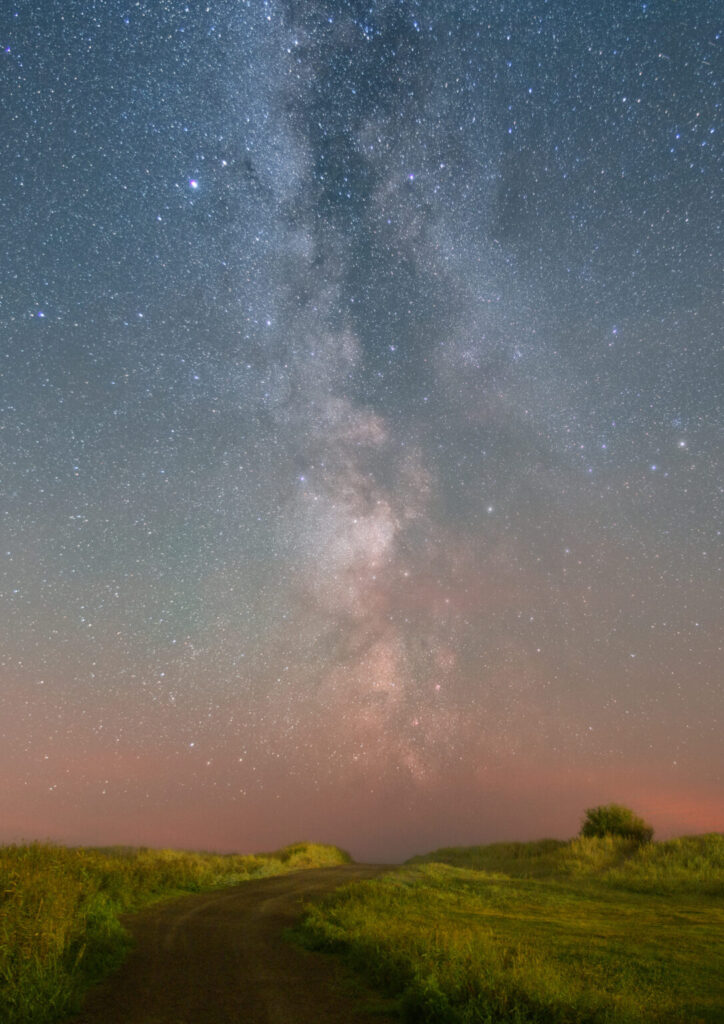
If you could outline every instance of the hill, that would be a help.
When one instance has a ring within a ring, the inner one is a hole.
[[[309,947],[341,952],[348,962],[388,993],[397,994],[404,1020],[443,1024],[718,1024],[724,1017],[724,835],[709,834],[644,845],[612,837],[441,849],[417,858],[383,878],[346,887],[321,905],[309,908],[300,936]]]

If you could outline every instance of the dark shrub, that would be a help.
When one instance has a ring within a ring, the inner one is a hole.
[[[580,834],[586,837],[602,837],[608,835],[617,836],[643,843],[652,841],[654,829],[631,810],[623,806],[615,804],[609,804],[587,809],[585,815]]]

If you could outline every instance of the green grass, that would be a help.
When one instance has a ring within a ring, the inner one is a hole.
[[[584,839],[439,850],[379,879],[347,886],[321,905],[309,907],[299,935],[308,947],[343,952],[349,962],[385,991],[399,996],[403,1019],[428,1024],[713,1024],[724,1021],[724,835],[708,835],[640,846],[619,838]]]
[[[302,868],[327,866],[347,862],[350,856],[335,847],[298,842],[275,853],[245,856],[127,848],[68,848],[47,844],[0,847],[0,1021],[4,1024],[47,1024],[75,1010],[88,985],[122,962],[130,942],[117,916],[169,896],[233,885],[249,879],[281,874]]]
[[[694,894],[724,897],[724,835],[709,834],[641,845],[634,841],[608,837],[597,839],[578,838],[568,841],[548,839],[527,843],[500,843],[477,847],[443,848],[426,855],[410,858],[409,865],[436,862],[480,871],[499,872],[522,878],[596,878],[611,886],[643,892],[682,893],[688,890]]]

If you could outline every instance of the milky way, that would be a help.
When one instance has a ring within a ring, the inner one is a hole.
[[[715,2],[366,0],[88,3],[30,0],[3,15],[0,363],[0,836],[250,850],[304,837],[341,842],[360,856],[395,857],[446,843],[573,834],[586,805],[619,799],[650,818],[661,834],[721,828],[721,637],[722,63],[721,11]]]

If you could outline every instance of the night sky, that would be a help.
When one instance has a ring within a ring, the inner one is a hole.
[[[2,8],[0,128],[0,838],[257,850],[304,838],[341,843],[359,858],[397,858],[442,845],[575,834],[585,807],[613,800],[631,805],[665,835],[724,828],[721,606],[722,188],[722,8],[718,0],[365,0],[86,0],[31,0]]]

